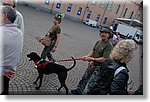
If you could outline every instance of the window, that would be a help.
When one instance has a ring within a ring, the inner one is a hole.
[[[100,7],[103,8],[105,8],[107,5],[107,1],[101,1],[100,3]]]
[[[130,19],[131,19],[134,13],[134,12],[133,10],[129,18]]]
[[[96,18],[97,23],[98,22],[100,17],[100,14],[98,14]]]
[[[107,17],[105,17],[103,23],[104,24],[106,24],[107,20]]]
[[[48,5],[49,5],[50,0],[45,0],[45,4]]]
[[[81,15],[82,9],[80,6],[77,13],[77,15]]]
[[[116,15],[119,13],[121,5],[118,5],[118,7],[116,11]]]
[[[56,6],[56,8],[60,9],[61,5],[61,3],[57,3]]]
[[[88,20],[89,19],[91,15],[92,11],[89,11],[87,15]]]
[[[97,0],[91,0],[91,2],[94,6],[95,5]]]
[[[140,38],[141,37],[137,34],[136,36],[138,40]]]
[[[114,7],[114,1],[111,1],[108,3],[107,10],[111,11]]]
[[[128,8],[126,8],[124,13],[123,16],[124,17],[125,17],[127,12]]]
[[[71,12],[72,4],[69,3],[67,10],[67,12]]]

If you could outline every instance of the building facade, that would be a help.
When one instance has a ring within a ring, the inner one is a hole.
[[[38,0],[38,2],[33,2],[33,0],[24,0],[29,3],[35,4],[42,7],[47,9],[51,12],[58,12],[63,13],[67,15],[78,19],[81,21],[89,19],[94,20],[98,22],[98,25],[104,26],[106,25],[110,25],[113,23],[114,19],[119,17],[122,18],[138,19],[138,20],[142,21],[142,9],[139,8],[141,1],[138,2],[134,0],[83,0],[79,2],[75,2],[74,0]]]

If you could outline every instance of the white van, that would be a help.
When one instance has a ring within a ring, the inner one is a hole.
[[[90,26],[95,27],[97,26],[97,21],[91,20],[87,20],[83,21],[83,23]]]
[[[119,24],[117,28],[116,32],[119,32],[121,37],[124,38],[134,39],[137,43],[142,43],[143,41],[143,32],[140,30],[131,26],[126,25],[122,24]]]

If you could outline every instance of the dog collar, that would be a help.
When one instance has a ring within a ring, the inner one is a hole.
[[[39,63],[43,61],[43,59],[42,59],[37,62],[38,63]]]

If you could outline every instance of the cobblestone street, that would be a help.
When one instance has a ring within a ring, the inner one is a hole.
[[[40,90],[35,90],[36,85],[32,83],[34,82],[38,74],[36,69],[33,67],[35,66],[33,62],[29,62],[29,59],[25,56],[29,53],[33,51],[38,53],[40,55],[43,49],[43,46],[37,41],[35,37],[38,37],[43,34],[47,33],[47,32],[52,25],[53,14],[41,11],[37,9],[30,7],[22,6],[18,6],[18,11],[19,11],[23,14],[25,23],[25,27],[24,42],[23,54],[21,62],[18,67],[17,70],[15,77],[10,81],[10,94],[12,95],[21,94],[19,95],[33,94],[38,95],[38,94],[42,95],[46,94],[51,95],[51,94],[55,95],[60,94],[58,95],[65,94],[65,89],[62,88],[60,92],[56,91],[60,86],[58,79],[56,74],[45,75],[43,79],[43,82]],[[85,25],[80,22],[74,20],[67,17],[62,21],[61,28],[62,28],[61,39],[61,40],[57,50],[53,55],[56,60],[67,59],[71,57],[72,56],[77,57],[81,57],[89,53],[92,49],[94,45],[99,39],[99,33],[98,35],[99,29],[97,28],[93,28]],[[128,66],[131,67],[130,72],[130,77],[134,83],[134,91],[138,87],[141,82],[142,84],[142,65],[140,57],[141,53],[140,46],[139,46],[135,57]],[[87,63],[82,61],[77,61],[75,68],[74,68],[68,72],[68,75],[66,80],[66,84],[69,90],[69,91],[75,87],[78,83],[82,76],[82,75],[87,67]],[[63,63],[58,63],[67,67],[68,69],[72,64],[74,62],[61,62]]]

